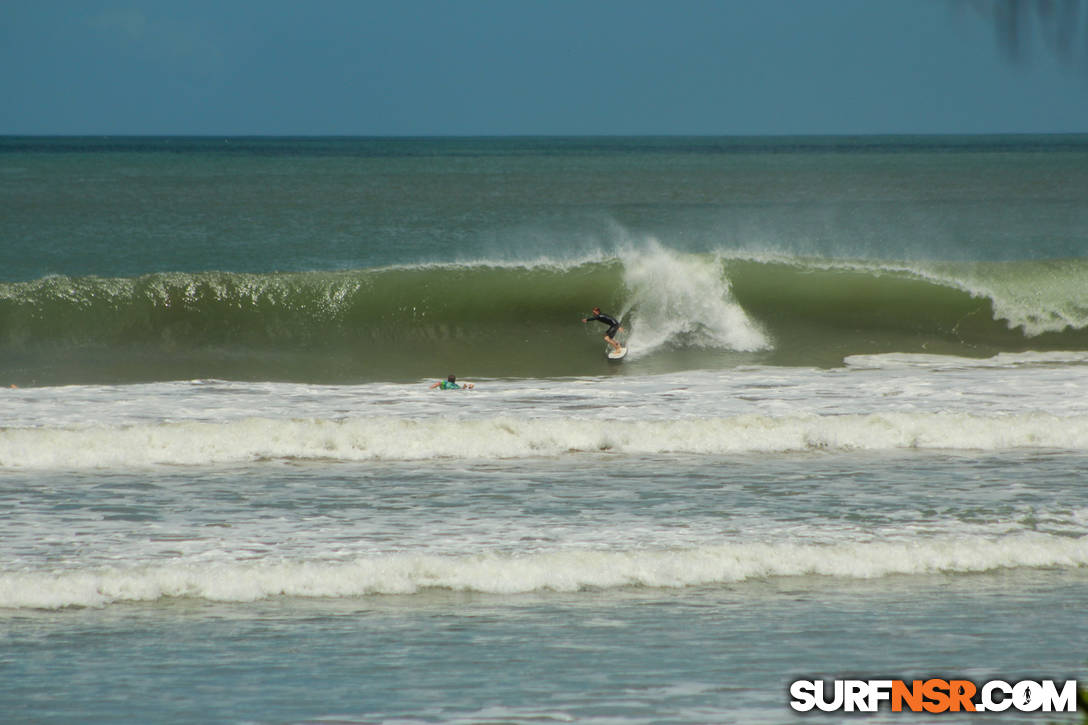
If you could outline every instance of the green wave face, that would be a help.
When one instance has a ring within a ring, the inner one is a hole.
[[[599,291],[622,289],[620,266],[609,262],[571,268],[463,266],[393,268],[358,271],[257,275],[223,273],[159,274],[132,279],[48,278],[29,283],[0,285],[0,381],[18,384],[206,378],[311,380],[317,382],[414,379],[447,374],[447,369],[471,369],[476,376],[581,374],[584,362],[595,361],[604,341],[595,346],[580,321],[594,304],[613,308],[619,298]]]
[[[1088,349],[1088,263],[1081,261],[922,264],[854,263],[799,259],[758,259],[686,254],[653,247],[611,258],[567,264],[494,265],[485,263],[262,275],[226,273],[158,274],[136,278],[54,277],[0,286],[0,383],[11,384],[139,381],[204,378],[290,380],[320,382],[405,381],[456,374],[461,377],[553,377],[725,367],[741,364],[839,365],[846,355],[904,351],[986,356],[1002,351]],[[622,319],[631,353],[623,364],[610,363],[604,356],[603,324],[580,322],[595,305]]]

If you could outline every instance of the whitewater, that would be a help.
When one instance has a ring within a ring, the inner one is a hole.
[[[437,399],[427,382],[330,386],[207,380],[121,386],[68,386],[42,390],[0,389],[7,411],[6,426],[0,430],[0,465],[6,468],[83,469],[170,465],[229,464],[274,460],[365,461],[369,460],[504,459],[608,452],[713,454],[828,450],[967,449],[985,451],[1032,448],[1088,451],[1088,353],[1022,353],[981,360],[905,355],[855,357],[839,370],[744,367],[728,372],[698,371],[682,374],[541,380],[479,379],[474,387]]]

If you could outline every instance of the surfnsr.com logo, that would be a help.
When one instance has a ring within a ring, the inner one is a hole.
[[[886,705],[893,712],[1001,712],[1011,710],[1022,712],[1077,712],[1077,684],[1075,680],[1060,682],[1052,680],[1008,682],[1001,680],[992,680],[979,685],[969,680],[932,678],[925,680],[835,680],[831,682],[820,680],[796,680],[789,685],[790,707],[797,712],[819,711],[828,712],[876,712]]]

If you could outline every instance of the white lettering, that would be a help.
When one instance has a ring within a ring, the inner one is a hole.
[[[879,710],[880,703],[884,701],[890,701],[891,697],[891,691],[893,684],[891,680],[869,680],[870,689],[868,703],[868,712],[875,712]]]
[[[993,680],[985,684],[981,691],[982,704],[976,708],[977,710],[1003,712],[1008,709],[1013,703],[1011,698],[1012,688],[1007,682],[999,680]],[[1002,695],[1001,699],[995,699],[994,694],[996,691]]]
[[[1069,680],[1064,683],[1059,693],[1053,680],[1047,680],[1042,682],[1044,698],[1044,711],[1049,712],[1053,711],[1060,712],[1076,712],[1077,706],[1077,684],[1075,680]]]
[[[825,685],[825,681],[817,681],[817,706],[821,711],[828,712],[832,712],[842,708],[844,701],[844,683],[840,680],[836,680],[833,686],[834,698],[830,701],[826,700]]]
[[[858,711],[863,712],[867,711],[868,685],[866,681],[858,680],[847,680],[845,684],[844,702],[846,711],[851,712]]]
[[[917,711],[942,712],[948,709],[956,711],[1003,712],[1013,708],[1020,712],[1078,712],[1078,689],[1076,680],[1060,682],[1023,680],[1012,684],[1002,680],[992,680],[984,683],[975,695],[977,684],[967,680],[915,680],[908,688],[903,680],[852,680],[796,680],[790,684],[790,708],[799,712],[808,712],[817,709],[824,712],[878,712],[883,703],[892,703],[894,707]]]
[[[797,680],[792,683],[790,687],[790,694],[792,698],[790,705],[795,711],[804,712],[808,712],[816,705],[815,686],[814,682],[809,680]]]
[[[1025,680],[1017,683],[1013,688],[1012,699],[1014,705],[1018,711],[1025,712],[1033,712],[1039,709],[1042,705],[1042,689],[1038,683]]]

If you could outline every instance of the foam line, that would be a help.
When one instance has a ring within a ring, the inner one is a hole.
[[[774,577],[821,576],[848,579],[870,579],[894,575],[984,572],[998,569],[1052,567],[1078,568],[1088,565],[1088,539],[1026,533],[996,539],[978,536],[944,537],[925,540],[831,544],[794,544],[734,543],[673,550],[569,550],[539,553],[448,556],[407,553],[365,557],[346,564],[316,561],[186,562],[152,563],[140,566],[29,572],[0,572],[0,609],[100,607],[119,602],[151,602],[166,598],[189,598],[228,602],[250,602],[273,597],[361,597],[386,594],[408,595],[435,589],[502,594],[550,591],[567,592],[634,587],[671,588],[730,584]]]
[[[985,416],[961,413],[888,413],[861,415],[745,416],[667,420],[612,420],[569,418],[496,417],[477,419],[428,418],[423,420],[394,418],[284,420],[256,418],[220,423],[191,422],[52,428],[12,428],[0,430],[0,468],[69,469],[238,463],[269,459],[367,460],[496,459],[608,452],[635,454],[677,453],[696,454],[726,454],[817,450],[973,449],[985,451],[1030,448],[1088,451],[1088,416],[1029,413]]]

